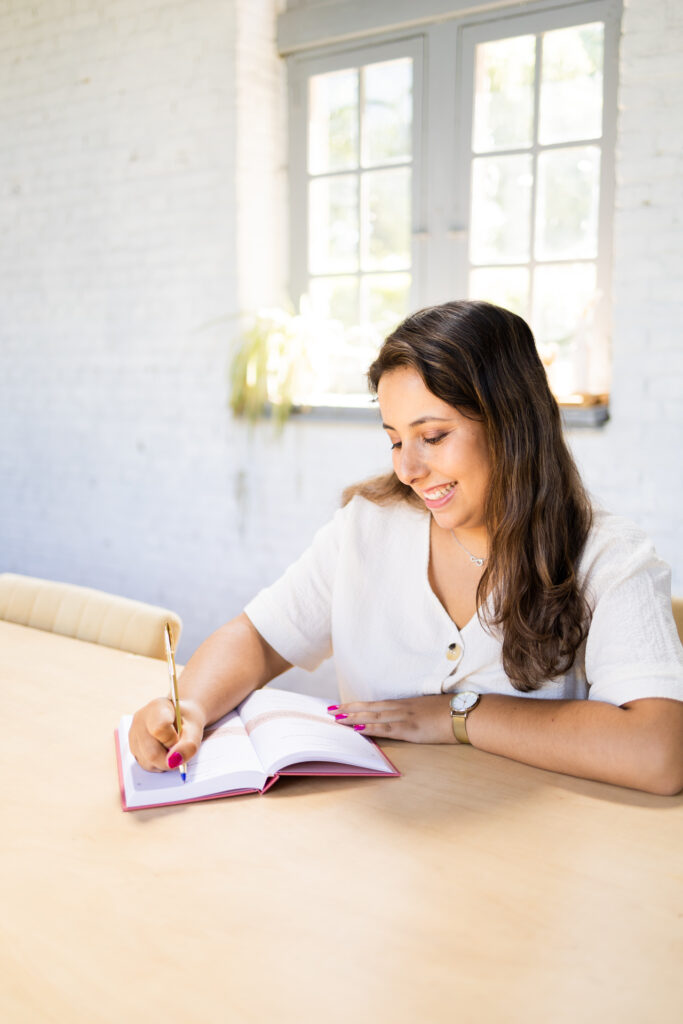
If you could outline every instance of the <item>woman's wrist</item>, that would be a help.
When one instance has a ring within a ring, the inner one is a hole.
[[[193,722],[200,727],[203,731],[209,722],[209,715],[206,709],[199,699],[195,697],[187,697],[181,696],[180,701],[181,716],[186,717],[191,717]]]

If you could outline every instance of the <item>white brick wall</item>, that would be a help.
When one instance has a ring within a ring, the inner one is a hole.
[[[79,582],[174,607],[187,623],[180,654],[183,659],[209,630],[239,611],[250,595],[287,565],[336,506],[341,487],[384,466],[387,445],[377,427],[293,421],[278,439],[268,424],[251,429],[232,420],[227,410],[226,369],[238,311],[281,300],[285,275],[283,77],[274,46],[275,0],[34,0],[30,3],[0,2],[0,281],[0,568]],[[674,568],[677,588],[683,592],[681,440],[683,353],[678,331],[683,310],[681,121],[683,22],[680,4],[660,1],[656,19],[647,0],[626,2],[621,58],[615,249],[614,371],[612,421],[601,431],[574,432],[571,440],[590,487],[609,505],[643,523]]]
[[[620,51],[619,104],[616,172],[617,176],[614,246],[613,379],[610,422],[603,430],[572,435],[572,445],[590,488],[608,507],[634,518],[651,534],[661,555],[672,565],[674,589],[683,594],[683,342],[680,331],[683,320],[683,121],[679,113],[683,96],[683,6],[675,0],[658,0],[656,17],[648,0],[625,0]]]

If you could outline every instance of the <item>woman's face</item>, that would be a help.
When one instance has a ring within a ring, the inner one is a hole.
[[[393,468],[400,480],[412,488],[431,512],[438,525],[445,529],[476,529],[484,526],[484,507],[490,479],[490,463],[485,428],[481,421],[468,418],[429,391],[419,374],[413,368],[401,367],[383,374],[378,385],[378,397],[384,427],[392,444]]]

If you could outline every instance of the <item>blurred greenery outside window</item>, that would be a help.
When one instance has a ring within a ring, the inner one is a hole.
[[[450,299],[468,297],[490,300],[520,313],[531,325],[554,392],[562,404],[591,405],[606,401],[609,390],[609,294],[618,2],[597,0],[510,16],[481,18],[476,24],[457,18],[376,43],[323,49],[289,58],[290,122],[291,266],[292,299],[299,312],[287,325],[297,338],[283,346],[281,330],[269,371],[272,380],[283,379],[275,364],[287,351],[297,353],[298,368],[290,376],[293,402],[306,406],[368,406],[365,373],[385,335],[411,310]]]

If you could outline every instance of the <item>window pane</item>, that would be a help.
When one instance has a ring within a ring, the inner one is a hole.
[[[358,70],[354,68],[332,73],[314,76],[309,81],[309,128],[308,151],[309,173],[316,174],[356,167],[358,163]]]
[[[411,279],[408,273],[372,275],[363,278],[364,304],[369,321],[381,336],[386,335],[402,320],[408,315]]]
[[[536,257],[541,260],[593,258],[597,255],[600,160],[600,149],[594,145],[549,151],[541,154],[538,160],[538,210],[536,226]]]
[[[358,322],[359,315],[358,304],[358,279],[354,277],[336,277],[332,278],[311,279],[309,286],[309,294],[313,311],[322,318],[338,320],[346,326],[350,326]]]
[[[535,36],[520,36],[481,44],[476,47],[473,137],[473,151],[478,152],[530,146],[532,142],[535,56]]]
[[[412,152],[411,130],[412,126],[412,59],[406,58],[369,65],[362,69],[363,82],[362,133],[362,163],[364,167],[409,160]]]
[[[377,355],[377,341],[374,337],[371,339],[359,329],[355,331],[348,331],[344,340],[335,346],[330,353],[329,368],[330,379],[333,383],[333,393],[339,395],[347,395],[368,396],[367,369]]]
[[[527,261],[530,256],[530,211],[532,176],[531,156],[523,155],[479,158],[472,162],[472,203],[470,235],[470,260],[476,264],[509,263]]]
[[[355,271],[358,266],[358,181],[356,175],[346,175],[312,180],[309,188],[309,260],[310,272],[314,274]]]
[[[534,311],[532,325],[540,353],[546,366],[551,387],[555,394],[561,398],[575,392],[590,391],[596,354],[592,350],[594,346],[600,347],[600,342],[593,334],[593,317],[597,300],[595,263],[537,267],[534,277]],[[603,356],[599,352],[598,363]]]
[[[563,29],[546,33],[543,37],[542,75],[541,79],[539,140],[544,144],[599,137],[602,129],[603,59],[604,26],[598,23]]]
[[[486,268],[473,270],[470,274],[469,291],[469,298],[480,299],[494,303],[512,311],[528,320],[529,272],[527,268],[509,267],[511,268]]]
[[[596,268],[594,263],[537,266],[534,277],[534,297],[533,328],[538,342],[544,344],[552,342],[561,346],[569,346],[583,318],[587,316],[595,299],[596,281]]]
[[[398,168],[394,170],[371,171],[362,176],[362,205],[361,226],[362,248],[362,266],[364,270],[383,270],[404,269],[410,266],[411,172],[409,168]]]

